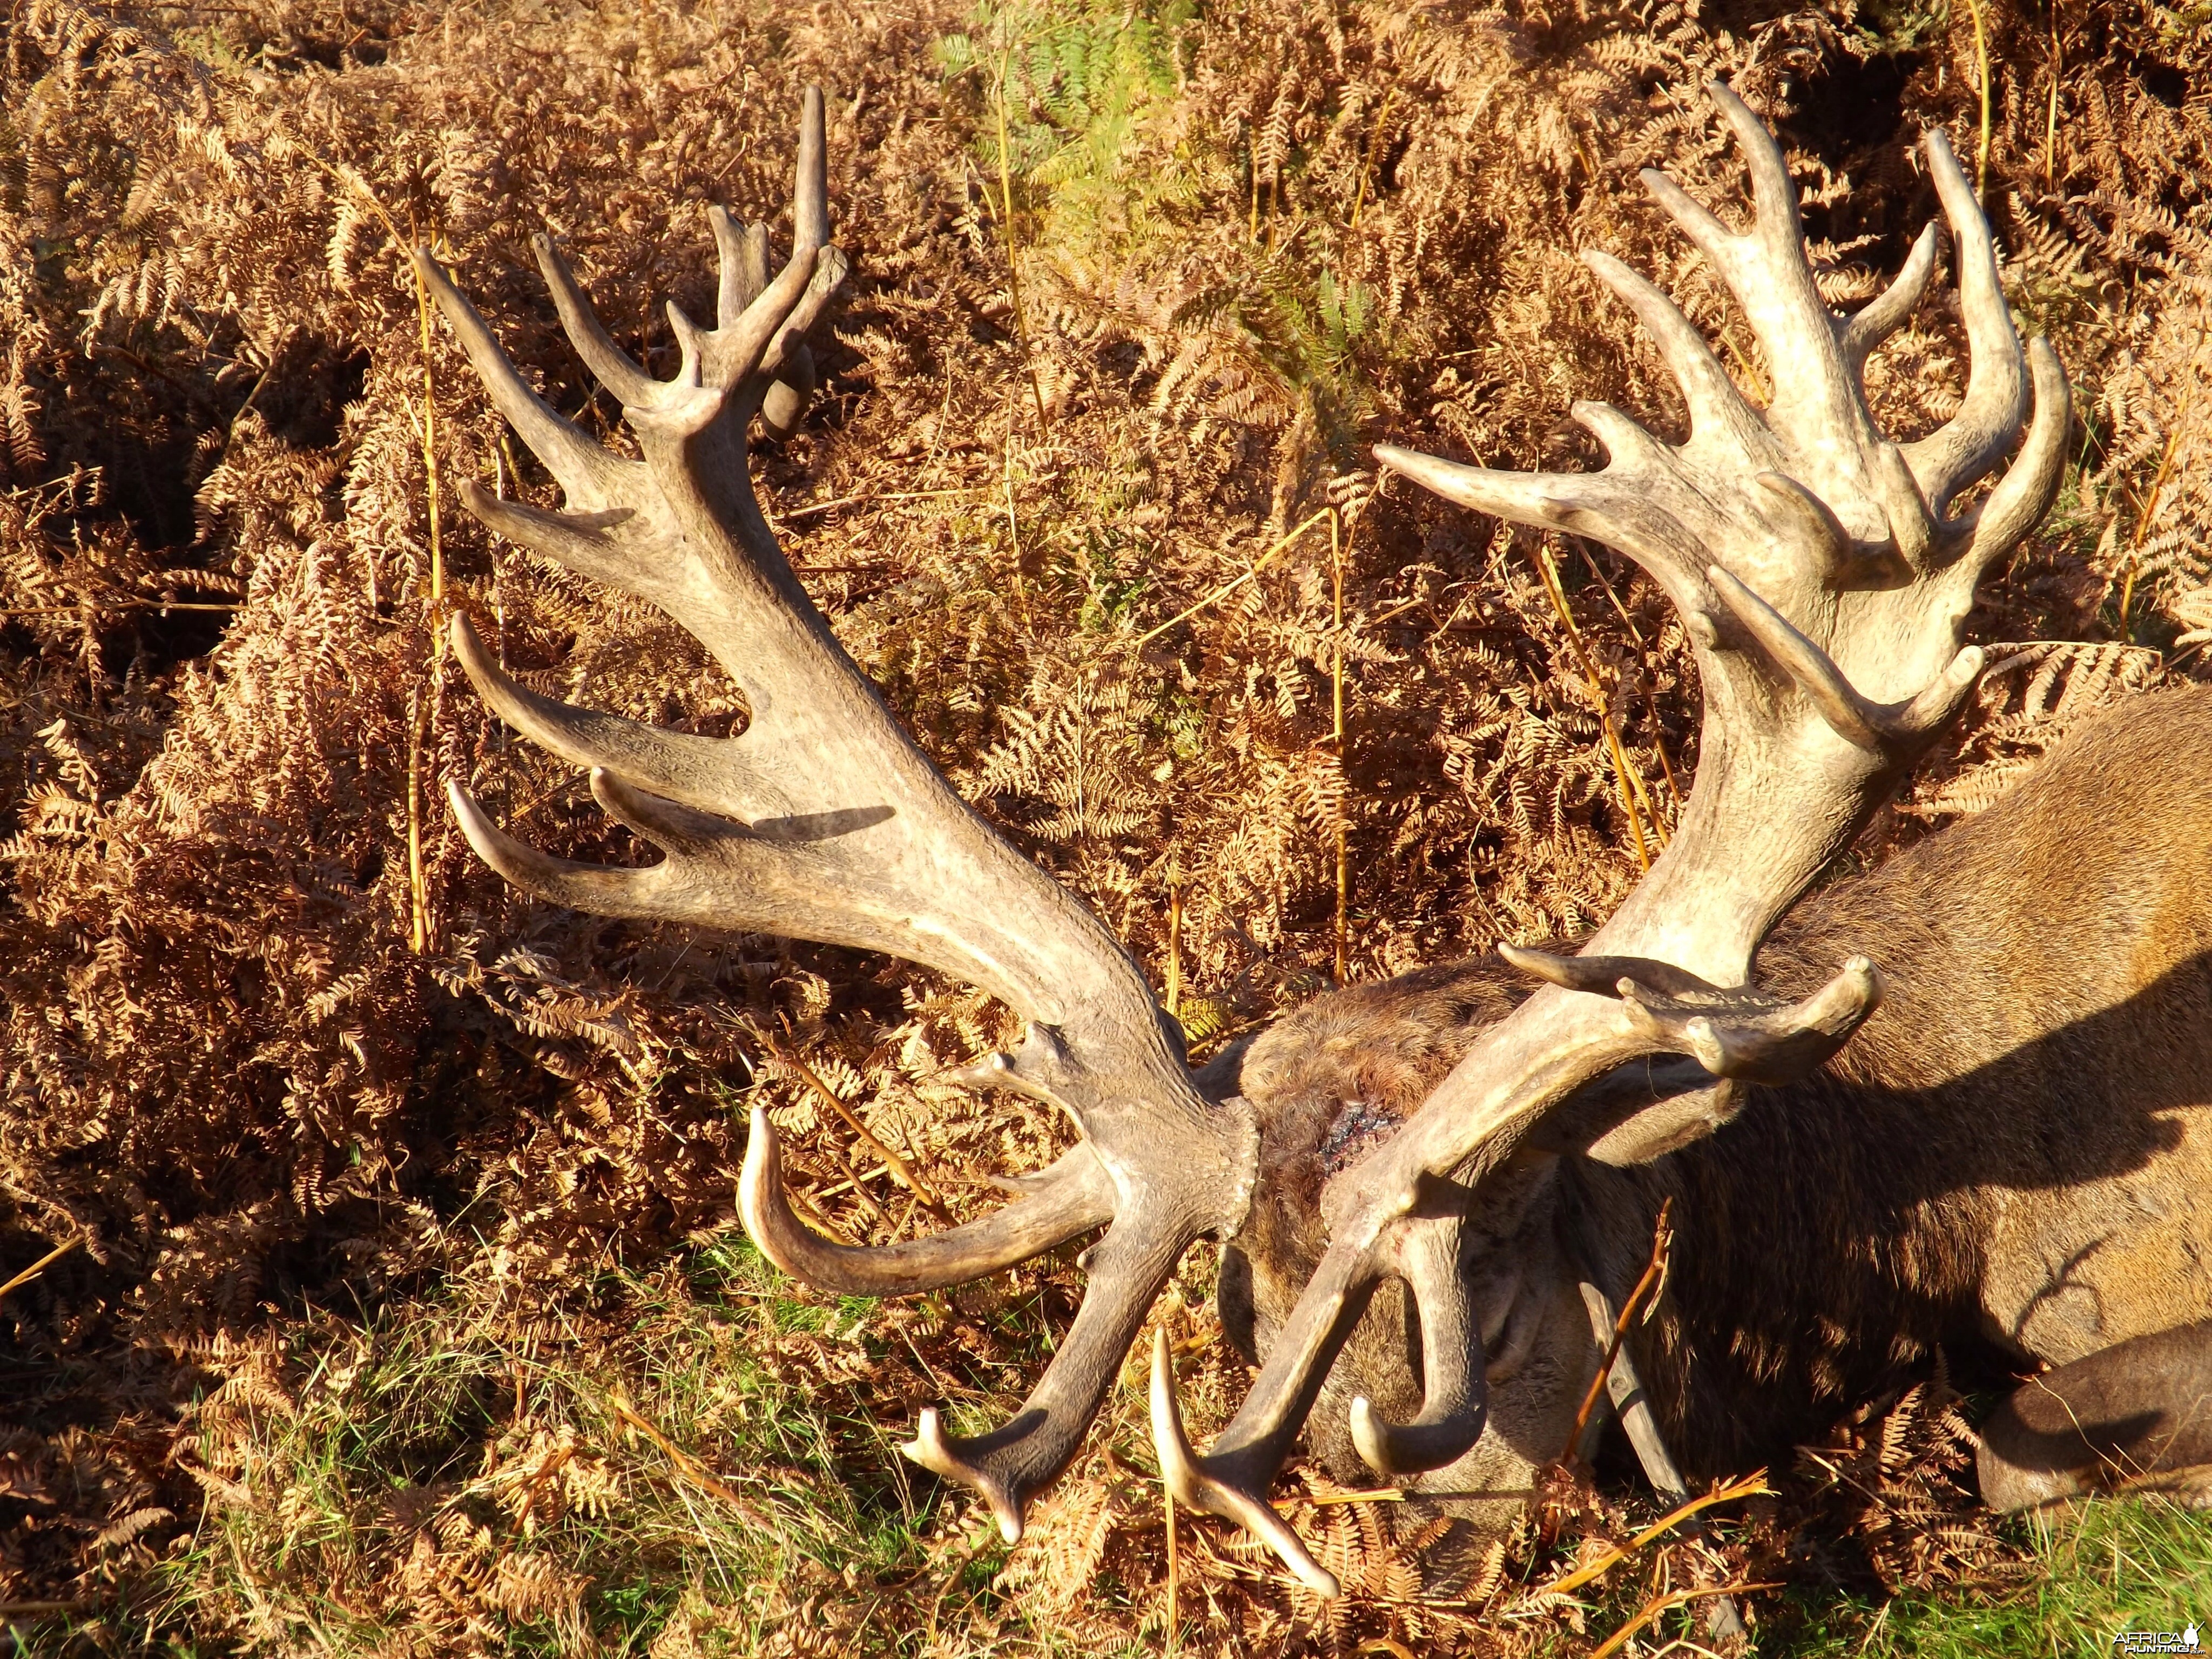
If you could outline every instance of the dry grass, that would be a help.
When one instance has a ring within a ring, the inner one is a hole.
[[[22,0],[7,19],[0,125],[0,756],[11,775],[0,960],[0,1268],[86,1241],[4,1301],[11,1407],[0,1436],[0,1602],[71,1604],[20,1638],[40,1650],[447,1652],[1047,1651],[1161,1644],[1165,1537],[1127,1389],[1020,1553],[1001,1560],[974,1512],[890,1453],[921,1402],[1002,1407],[1073,1306],[1066,1261],[914,1306],[841,1305],[764,1277],[729,1232],[743,1109],[764,1095],[818,1213],[854,1238],[926,1225],[911,1195],[785,1058],[795,1054],[963,1215],[988,1201],[975,1172],[1033,1167],[1060,1129],[939,1081],[1004,1028],[981,999],[901,967],[758,938],[669,935],[522,903],[475,864],[432,801],[448,775],[557,851],[626,856],[573,778],[493,727],[431,647],[437,605],[462,604],[526,680],[644,718],[725,730],[738,699],[674,626],[496,544],[436,502],[457,478],[540,496],[443,332],[425,337],[393,233],[434,242],[557,404],[613,424],[558,340],[525,245],[552,228],[627,344],[665,355],[658,298],[706,291],[705,202],[778,203],[796,87],[830,87],[833,201],[859,273],[809,428],[763,464],[765,498],[817,601],[961,788],[1109,916],[1207,1043],[1261,1022],[1338,972],[1338,844],[1348,849],[1342,970],[1368,979],[1490,943],[1585,929],[1622,893],[1695,766],[1692,693],[1678,627],[1650,585],[1603,550],[1538,542],[1373,482],[1360,447],[1377,435],[1521,466],[1586,458],[1559,416],[1575,395],[1668,416],[1672,391],[1572,252],[1604,245],[1662,277],[1728,343],[1718,292],[1640,201],[1638,165],[1724,192],[1735,164],[1693,88],[1723,72],[1783,125],[1837,301],[1866,296],[1930,209],[1903,141],[1924,119],[1976,142],[1982,84],[1970,20],[1910,3],[1808,9],[1090,3],[456,7],[433,15],[369,0],[107,9]],[[2087,418],[2062,508],[1975,620],[1983,639],[2075,641],[1990,688],[1965,748],[1863,849],[1981,805],[2083,708],[2196,664],[2212,623],[2203,374],[2212,70],[2202,31],[2160,5],[2058,9],[1991,0],[1990,191],[2021,311],[2056,338]],[[1210,1525],[1183,1526],[1179,1603],[1192,1650],[1582,1650],[1701,1574],[1857,1588],[1948,1583],[2020,1558],[1950,1497],[1937,1435],[1893,1534],[1966,1530],[1925,1560],[1796,1471],[1778,1509],[1736,1514],[1711,1559],[1655,1545],[1585,1596],[1531,1599],[1574,1553],[1634,1531],[1618,1496],[1577,1489],[1505,1553],[1413,1555],[1398,1505],[1291,1499],[1358,1595],[1324,1611]],[[1878,359],[1875,389],[1896,427],[1949,414],[1964,354],[1940,307]],[[1234,1389],[1195,1258],[1168,1304],[1203,1429]]]

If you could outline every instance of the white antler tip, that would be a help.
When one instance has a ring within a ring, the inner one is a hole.
[[[744,1162],[748,1166],[773,1156],[776,1149],[775,1135],[765,1103],[757,1101],[750,1109],[750,1137]]]
[[[1348,1413],[1350,1432],[1356,1449],[1364,1462],[1376,1473],[1388,1474],[1390,1471],[1387,1447],[1370,1401],[1364,1395],[1353,1397]]]
[[[997,1481],[979,1480],[977,1470],[963,1462],[945,1437],[939,1409],[929,1406],[920,1412],[914,1439],[898,1443],[896,1449],[908,1460],[945,1479],[961,1482],[981,1492],[993,1513],[1003,1540],[1010,1546],[1019,1543],[1025,1527],[1019,1508]]]
[[[496,869],[499,834],[483,809],[458,778],[448,776],[444,786],[450,809],[462,834],[479,857]]]
[[[1302,1560],[1287,1563],[1299,1579],[1315,1595],[1323,1601],[1333,1601],[1338,1598],[1342,1591],[1337,1577],[1308,1557]]]

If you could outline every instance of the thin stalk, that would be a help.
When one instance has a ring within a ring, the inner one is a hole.
[[[2052,0],[2051,25],[2051,56],[2046,125],[2045,167],[2046,189],[2055,188],[2055,155],[2057,128],[2059,92],[2063,67],[2063,43],[2060,28],[2060,7],[2057,0]]]
[[[1179,1020],[1182,997],[1181,948],[1180,939],[1182,913],[1182,896],[1180,886],[1170,886],[1169,892],[1167,960],[1165,976],[1165,998],[1167,1011],[1171,1017]]]
[[[1252,131],[1249,149],[1249,162],[1251,179],[1249,216],[1248,240],[1256,243],[1259,239],[1259,226],[1261,189],[1259,130],[1255,125]]]
[[[1629,766],[1626,769],[1627,777],[1635,796],[1650,823],[1653,836],[1663,850],[1670,839],[1662,816],[1648,787],[1639,767]],[[1605,715],[1615,744],[1619,744],[1620,723],[1616,706],[1609,702]],[[1620,745],[1620,752],[1624,762],[1627,759],[1625,745]]]
[[[1635,848],[1642,867],[1649,870],[1652,860],[1637,800],[1642,788],[1631,783],[1631,770],[1612,714],[1612,705],[1575,624],[1548,550],[1540,545],[1537,550],[1537,562],[1545,589],[1565,630],[1572,653],[1584,677],[1603,725],[1620,799],[1629,820]]]
[[[1986,175],[1992,137],[1991,74],[1984,15],[1984,0],[1967,0],[1973,28],[1979,98],[1979,123],[1978,141],[1976,190],[1978,196],[1985,193]]]
[[[1381,143],[1387,128],[1389,114],[1398,90],[1398,83],[1394,82],[1382,101],[1366,146],[1349,228],[1353,233],[1358,230]]]
[[[1668,789],[1678,813],[1682,806],[1684,796],[1672,767],[1664,740],[1655,689],[1646,682],[1646,696],[1653,728],[1653,749],[1659,761]]]
[[[39,1277],[48,1266],[82,1244],[85,1239],[80,1236],[55,1247],[32,1264],[0,1285],[0,1297],[3,1297]]]
[[[1164,1515],[1167,1561],[1167,1619],[1166,1647],[1170,1655],[1178,1650],[1180,1625],[1179,1557],[1175,1502],[1171,1491],[1163,1483]]]
[[[1611,604],[1648,668],[1648,647],[1638,628],[1613,589],[1607,576],[1596,563],[1585,541],[1577,537],[1574,543],[1589,573]],[[1656,695],[1649,690],[1647,682],[1647,697],[1652,717],[1654,749],[1674,805],[1679,810],[1682,798],[1668,756],[1659,720]],[[1671,839],[1664,821],[1643,788],[1640,775],[1632,774],[1651,816],[1655,832],[1662,847]]]
[[[1349,781],[1345,763],[1345,702],[1343,634],[1343,553],[1340,513],[1330,508],[1331,562],[1333,604],[1333,659],[1332,673],[1333,744],[1339,767],[1340,787],[1348,792]],[[1334,934],[1334,980],[1339,988],[1348,982],[1347,917],[1349,882],[1346,828],[1346,803],[1340,800],[1334,817],[1335,894]]]
[[[1738,1595],[1778,1588],[1778,1583],[1741,1581],[1727,1584],[1699,1587],[1659,1595],[1648,1602],[1623,1626],[1592,1653],[1591,1659],[1609,1659],[1649,1624],[1668,1611],[1701,1599]]]
[[[970,486],[951,489],[856,494],[805,506],[778,515],[781,524],[794,523],[801,520],[850,507],[884,501],[909,501],[971,495],[988,491],[988,487]]]
[[[2131,606],[2140,566],[2140,552],[2170,474],[2180,434],[2185,425],[2194,391],[2193,376],[2180,400],[2153,483],[2130,539],[2117,630],[2123,643],[2131,643]]]
[[[444,586],[440,495],[440,476],[435,422],[436,398],[433,360],[432,303],[424,279],[411,258],[408,263],[416,301],[424,399],[421,430],[425,471],[428,522],[430,547],[430,599],[433,662],[442,654],[443,632],[441,628]]]
[[[495,538],[489,558],[497,662],[503,672],[507,668],[506,621],[502,568],[504,562]],[[495,495],[502,500],[506,495],[506,477],[513,459],[503,423],[493,445]]]
[[[721,1481],[631,1405],[623,1390],[617,1389],[606,1396],[608,1405],[621,1421],[661,1451],[681,1478],[727,1506],[752,1525],[774,1532],[776,1523]]]
[[[439,468],[436,440],[433,306],[426,282],[411,258],[406,258],[417,309],[418,340],[422,376],[423,408],[416,428],[425,465],[427,517],[430,547],[430,593],[433,662],[442,654],[441,612],[444,590]],[[410,214],[410,234],[403,240],[395,222],[359,176],[334,171],[332,175],[349,184],[382,222],[396,246],[404,250],[420,244],[419,231]]]
[[[1011,153],[1006,97],[1012,47],[1011,42],[1003,45],[994,96],[1000,193],[1000,216],[1008,262],[1009,294],[1019,347],[1042,428],[1048,419],[1030,345],[1019,276],[1019,250],[1011,191]]]
[[[405,785],[410,909],[410,951],[416,955],[426,954],[430,945],[427,884],[423,854],[421,766],[423,744],[423,701],[419,686],[410,695],[408,721],[409,741]]]
[[[856,1171],[837,1182],[814,1190],[813,1195],[817,1200],[827,1200],[853,1189],[860,1182],[874,1180],[890,1173],[887,1166],[878,1164],[866,1171]],[[910,1194],[908,1202],[911,1205],[917,1203]]]
[[[410,235],[403,239],[394,219],[357,173],[317,161],[327,174],[357,196],[378,218],[404,260],[412,280],[418,319],[418,343],[422,363],[423,406],[417,428],[423,455],[430,561],[430,578],[428,611],[431,673],[436,675],[443,656],[444,574],[440,501],[441,481],[436,440],[433,307],[426,282],[407,251],[420,241],[410,212]],[[423,709],[419,692],[410,702],[407,790],[411,950],[418,955],[430,947],[432,929],[423,862],[421,767],[425,734],[422,728]],[[371,601],[374,600],[374,567],[371,563]]]
[[[848,1105],[798,1054],[781,1046],[771,1043],[770,1051],[779,1061],[794,1073],[883,1162],[896,1181],[908,1188],[939,1221],[951,1224],[952,1218],[940,1200],[908,1163],[877,1136]]]
[[[1589,1387],[1559,1462],[1565,1463],[1573,1457],[1639,1307],[1646,1297],[1655,1294],[1665,1274],[1671,1249],[1671,1197],[1664,1200],[1656,1222],[1652,1250],[1647,1267],[1621,1308],[1601,1366]],[[1573,1582],[1585,1582],[1581,1574]]]
[[[1023,558],[1014,481],[1014,454],[1016,441],[1016,424],[1011,401],[1006,408],[1006,429],[1002,480],[1012,555],[1012,583],[1018,604],[1026,614],[1026,592],[1023,568]]]
[[[1255,579],[1267,565],[1316,524],[1335,511],[1326,506],[1283,535],[1255,560],[1249,569],[1142,635],[1134,643],[1139,647]]]
[[[1765,379],[1753,362],[1738,344],[1731,330],[1723,328],[1720,336],[1722,342],[1736,364],[1740,374],[1753,392],[1756,401],[1763,404],[1771,402],[1771,394]]]
[[[1552,1584],[1542,1586],[1538,1594],[1565,1595],[1593,1581],[1670,1529],[1708,1509],[1750,1496],[1771,1495],[1764,1468],[1744,1479],[1721,1486],[1705,1495],[1687,1500],[1633,1537],[1627,1545],[1615,1547],[1589,1564]]]
[[[789,1189],[793,1200],[808,1212],[815,1229],[834,1243],[851,1246],[854,1243],[814,1200],[795,1187]]]
[[[1582,538],[1575,538],[1575,544],[1585,567],[1621,620],[1632,640],[1641,651],[1645,643],[1640,630],[1613,590],[1608,579],[1595,562]]]
[[[845,1180],[844,1184],[871,1212],[878,1223],[888,1227],[892,1220],[889,1212],[867,1188],[860,1173],[842,1151],[825,1138],[823,1148]],[[828,1197],[829,1193],[822,1193],[817,1197]]]
[[[430,651],[428,672],[434,680],[438,677],[444,648],[444,584],[430,297],[422,275],[410,258],[417,307],[424,402],[420,428],[426,481],[426,500],[430,550],[430,585],[427,619]],[[421,768],[426,737],[422,719],[428,713],[419,696],[414,700],[418,713],[410,730],[408,791],[411,915],[410,939],[415,954],[425,954],[432,945],[433,927],[423,857]]]

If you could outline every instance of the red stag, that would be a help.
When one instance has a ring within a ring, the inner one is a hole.
[[[1514,950],[1328,997],[1196,1077],[1144,975],[1096,918],[970,811],[893,720],[798,584],[751,492],[748,427],[793,425],[813,378],[805,342],[845,274],[830,236],[820,97],[805,100],[790,259],[770,277],[765,230],[710,212],[722,266],[715,327],[669,309],[682,359],[672,380],[649,377],[609,338],[550,242],[538,252],[570,340],[624,410],[643,459],[613,456],[536,397],[434,261],[422,269],[498,409],[563,487],[568,510],[553,514],[463,487],[467,508],[500,535],[667,611],[746,689],[750,724],[725,741],[675,733],[544,698],[515,683],[457,618],[454,649],[488,704],[532,740],[583,768],[603,808],[665,854],[641,870],[568,864],[511,840],[456,785],[453,808],[478,854],[526,890],[587,911],[787,935],[894,953],[983,987],[1029,1022],[1024,1045],[964,1074],[1064,1110],[1079,1142],[993,1217],[908,1243],[849,1249],[805,1229],[783,1195],[774,1130],[757,1111],[739,1188],[744,1220],[765,1255],[799,1279],[845,1293],[914,1294],[999,1270],[1087,1233],[1088,1293],[1037,1386],[1004,1427],[957,1440],[926,1411],[908,1455],[983,1494],[1011,1540],[1030,1498],[1068,1463],[1181,1253],[1200,1235],[1224,1239],[1224,1310],[1262,1360],[1244,1406],[1203,1455],[1185,1440],[1164,1343],[1154,1353],[1152,1413],[1163,1474],[1180,1501],[1250,1527],[1316,1590],[1336,1588],[1265,1496],[1308,1419],[1320,1454],[1438,1493],[1517,1495],[1566,1434],[1661,1202],[1672,1197],[1680,1233],[1661,1317],[1638,1330],[1611,1379],[1618,1414],[1657,1484],[1680,1486],[1670,1438],[1698,1468],[1761,1454],[1931,1344],[1982,1340],[2058,1367],[2010,1401],[1986,1431],[1984,1492],[2003,1504],[2212,1462],[2212,1121],[2211,696],[2172,694],[2108,717],[2001,805],[1857,879],[1807,892],[1926,754],[1984,666],[1962,631],[1980,576],[2038,523],[2060,482],[2069,414],[2067,381],[2047,343],[2020,345],[1980,210],[1940,134],[1926,154],[1953,234],[1972,369],[1962,407],[1938,432],[1900,446],[1876,429],[1860,384],[1866,356],[1914,309],[1937,259],[1933,225],[1885,294],[1847,319],[1819,298],[1781,153],[1745,106],[1714,88],[1749,164],[1756,213],[1739,234],[1656,173],[1650,186],[1735,295],[1766,357],[1773,396],[1753,408],[1672,301],[1614,259],[1589,261],[1649,330],[1688,403],[1689,437],[1668,446],[1607,405],[1576,406],[1611,459],[1589,475],[1495,473],[1382,447],[1382,463],[1468,507],[1606,542],[1641,564],[1686,618],[1705,691],[1699,769],[1679,830],[1645,879],[1576,955]],[[1978,505],[1954,508],[2018,447]]]

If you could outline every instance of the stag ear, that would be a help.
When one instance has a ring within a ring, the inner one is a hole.
[[[1732,1079],[1717,1079],[1692,1060],[1676,1056],[1640,1060],[1620,1066],[1577,1091],[1532,1133],[1527,1146],[1534,1152],[1586,1157],[1617,1168],[1641,1165],[1711,1134],[1739,1115],[1745,1098],[1742,1085]]]

